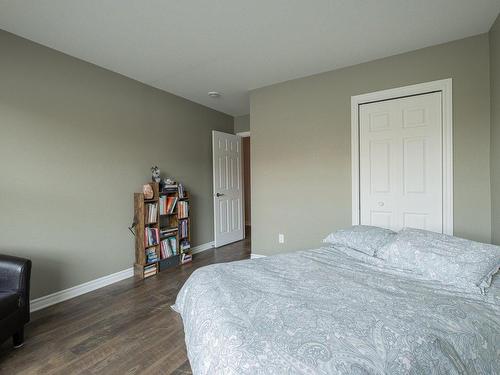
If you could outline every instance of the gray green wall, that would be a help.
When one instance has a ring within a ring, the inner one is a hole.
[[[133,238],[127,228],[133,217],[133,192],[139,191],[142,184],[150,180],[150,167],[156,163],[168,175],[174,176],[192,192],[193,245],[213,241],[212,175],[211,158],[211,129],[233,132],[233,118],[223,114],[7,33],[0,31],[0,247],[0,252],[31,258],[33,262],[32,289],[35,298],[131,267],[134,260]]]
[[[253,91],[250,96],[252,184],[252,252],[265,255],[318,246],[326,234],[334,230],[351,224],[350,97],[354,95],[429,81],[449,78],[453,79],[454,153],[454,222],[456,235],[487,242],[491,239],[490,148],[490,98],[488,33],[457,41],[267,87]],[[285,245],[278,244],[278,233],[285,233]]]
[[[500,16],[499,16],[490,31],[489,37],[490,43],[490,51],[491,101],[491,178],[492,200],[492,242],[496,244],[500,245]]]
[[[250,131],[250,116],[248,115],[242,115],[244,116],[239,116],[234,118],[234,133],[245,132]]]

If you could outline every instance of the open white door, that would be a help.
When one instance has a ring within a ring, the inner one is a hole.
[[[244,239],[243,210],[243,186],[241,146],[241,137],[234,135],[216,131],[213,131],[213,157],[214,215],[215,247],[219,247],[230,243]]]

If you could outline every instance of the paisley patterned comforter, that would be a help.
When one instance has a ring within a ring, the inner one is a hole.
[[[500,295],[493,285],[487,295],[470,294],[392,268],[382,261],[369,257],[356,259],[335,248],[323,248],[259,259],[212,265],[199,269],[192,274],[179,293],[174,309],[182,315],[189,358],[194,374],[498,374],[500,367]]]

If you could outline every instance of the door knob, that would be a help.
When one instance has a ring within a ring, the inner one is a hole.
[[[378,206],[383,207],[384,206],[384,202],[380,201],[379,203],[378,201]]]
[[[216,196],[219,197],[224,196],[224,194],[220,193],[216,193]]]

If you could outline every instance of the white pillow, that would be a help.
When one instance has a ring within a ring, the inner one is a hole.
[[[414,270],[429,279],[440,281],[447,284],[470,290],[480,290],[483,294],[486,288],[490,286],[492,277],[500,269],[500,247],[433,232],[410,228],[405,228],[396,235],[392,241],[381,248],[376,252],[376,257],[383,259],[395,266],[402,268]]]
[[[339,245],[346,246],[368,255],[373,256],[377,250],[392,240],[396,233],[390,230],[372,226],[358,225],[345,229],[341,229],[328,235],[322,242],[334,245]]]

